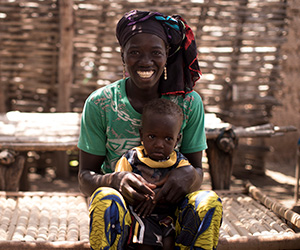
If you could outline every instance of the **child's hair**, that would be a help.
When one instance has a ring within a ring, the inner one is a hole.
[[[180,106],[179,106],[175,103],[167,99],[160,98],[149,101],[143,108],[143,117],[145,117],[145,114],[154,113],[160,114],[163,115],[170,115],[178,119],[180,119],[181,124],[183,120],[183,112]],[[142,118],[142,122],[143,122],[143,118]]]

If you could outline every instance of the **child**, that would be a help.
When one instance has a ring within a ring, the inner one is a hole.
[[[146,104],[143,109],[142,121],[142,125],[140,129],[141,146],[133,148],[125,153],[120,159],[116,165],[115,171],[130,171],[142,176],[148,183],[152,183],[156,185],[155,193],[157,193],[167,178],[169,172],[178,167],[190,166],[188,160],[179,152],[174,150],[181,136],[180,132],[183,119],[183,112],[179,106],[171,101],[166,99],[156,99]],[[165,204],[161,200],[157,205],[152,202],[153,197],[147,197],[146,201],[133,208],[130,207],[131,213],[133,219],[130,236],[129,243],[136,243],[136,249],[155,249],[160,246],[163,249],[174,249],[174,237],[175,233],[174,229],[173,220],[176,204]]]

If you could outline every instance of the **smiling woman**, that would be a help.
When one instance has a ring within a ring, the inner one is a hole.
[[[204,124],[204,110],[201,97],[192,89],[201,74],[197,59],[197,51],[193,33],[184,20],[179,16],[166,16],[160,13],[134,10],[124,15],[117,25],[116,34],[121,47],[122,59],[125,69],[129,72],[129,77],[117,81],[92,93],[86,101],[82,115],[81,130],[78,145],[80,152],[79,181],[81,190],[87,195],[92,195],[90,209],[91,222],[90,229],[90,244],[93,249],[127,249],[128,244],[135,249],[154,249],[156,243],[144,242],[143,225],[139,225],[141,229],[138,239],[131,241],[129,235],[133,228],[129,207],[142,204],[151,197],[154,205],[163,202],[170,204],[178,208],[179,215],[173,219],[176,225],[176,234],[174,238],[176,249],[185,249],[192,246],[196,249],[215,249],[218,242],[219,230],[222,214],[222,205],[218,196],[212,191],[199,191],[203,178],[202,163],[202,150],[207,149]],[[116,163],[127,150],[140,145],[140,138],[139,131],[141,124],[141,114],[145,105],[150,101],[160,98],[170,100],[178,105],[182,110],[184,118],[180,130],[181,136],[178,142],[178,149],[189,161],[190,165],[183,168],[177,168],[168,175],[163,183],[150,183],[141,176],[131,172],[114,172]],[[161,186],[157,195],[154,191],[157,185]],[[163,249],[170,249],[174,248],[167,245],[162,245]],[[195,227],[190,228],[190,221],[196,222]],[[184,212],[187,216],[181,217]],[[157,230],[166,230],[165,227]]]
[[[167,59],[167,47],[164,41],[157,36],[151,34],[143,33],[134,36],[127,42],[122,51],[122,57],[127,70],[130,76],[127,82],[127,96],[134,109],[140,113],[142,113],[143,107],[149,100],[159,97],[159,81],[163,72]]]

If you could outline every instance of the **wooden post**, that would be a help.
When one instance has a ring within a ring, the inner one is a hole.
[[[298,146],[296,156],[296,167],[295,174],[296,182],[294,194],[295,203],[297,204],[299,197],[299,187],[300,171],[300,137],[298,141]]]
[[[19,191],[20,186],[20,182],[21,176],[23,172],[25,162],[25,158],[26,157],[18,155],[18,157],[15,152],[7,150],[4,150],[0,152],[0,190],[5,191]]]
[[[57,112],[70,112],[71,110],[70,100],[72,83],[73,81],[73,72],[72,68],[73,64],[73,43],[74,31],[73,8],[73,0],[63,0],[59,2],[60,28],[60,42],[59,55],[58,78],[59,85],[58,88],[58,95]],[[68,155],[64,152],[55,152],[56,159],[59,159],[59,164],[56,171],[57,177],[64,178],[69,178],[69,166]]]
[[[218,137],[217,139],[208,139],[207,141],[208,147],[206,151],[207,155],[212,186],[212,190],[226,190],[230,189],[230,185],[232,172],[233,168],[233,152],[236,147],[238,139],[236,137],[232,129],[225,129]]]
[[[5,113],[7,111],[6,102],[5,87],[5,83],[0,80],[0,113]]]
[[[58,88],[58,96],[57,111],[62,112],[68,112],[71,110],[70,103],[71,89],[73,78],[73,73],[72,69],[73,61],[73,42],[74,32],[73,9],[73,0],[63,0],[59,2],[60,29],[60,40],[59,55],[58,78],[59,85]]]

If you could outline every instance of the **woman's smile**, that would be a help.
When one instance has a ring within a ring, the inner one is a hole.
[[[147,79],[152,77],[155,71],[151,70],[152,71],[137,71],[137,74],[142,78]]]

